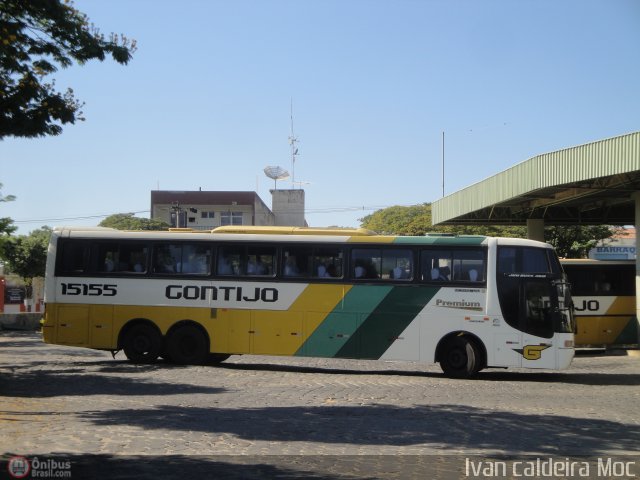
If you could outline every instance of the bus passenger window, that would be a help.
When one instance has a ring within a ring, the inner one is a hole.
[[[452,280],[451,275],[452,271],[451,267],[453,254],[451,250],[431,249],[426,249],[421,252],[421,280],[428,282],[447,282]]]
[[[191,245],[186,244],[182,246],[180,260],[177,265],[177,270],[184,274],[208,275],[210,271],[211,247],[204,245],[197,244]]]
[[[308,247],[300,247],[296,246],[292,247],[283,248],[282,252],[283,256],[283,265],[282,272],[285,277],[294,277],[303,278],[308,277],[312,261],[312,248]]]
[[[244,248],[242,247],[226,246],[218,248],[217,265],[217,274],[222,276],[237,275],[241,274],[242,256]]]
[[[90,256],[90,244],[84,241],[72,241],[64,243],[59,262],[60,262],[59,271],[66,273],[81,273],[90,270],[88,263]]]
[[[354,279],[371,279],[394,280],[411,280],[413,277],[413,263],[411,250],[398,249],[392,248],[362,248],[362,249],[352,249],[352,262],[353,268],[352,275]]]
[[[480,249],[465,249],[463,250],[453,250],[453,274],[452,281],[471,282],[484,282],[485,263],[484,252]]]
[[[342,278],[343,274],[343,252],[341,248],[331,247],[318,247],[313,249],[313,263],[312,274],[318,278]]]
[[[146,245],[132,242],[117,243],[103,244],[98,245],[98,271],[108,273],[145,273],[147,269],[147,263],[148,249]]]
[[[145,273],[147,268],[147,250],[146,246],[136,245],[125,245],[120,246],[119,256],[120,258],[119,270],[123,272],[132,273]]]
[[[381,249],[353,249],[351,253],[352,265],[353,265],[352,276],[355,279],[380,279],[381,259]]]
[[[413,266],[412,253],[410,250],[388,249],[382,249],[382,279],[401,280],[413,280]]]
[[[179,272],[178,264],[181,257],[181,251],[180,246],[174,245],[158,245],[154,247],[153,264],[152,271],[155,273],[174,274]]]
[[[247,253],[247,265],[246,274],[252,276],[274,276],[275,272],[275,264],[276,256],[274,247],[249,247]]]

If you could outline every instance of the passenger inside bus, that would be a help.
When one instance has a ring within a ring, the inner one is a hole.
[[[440,267],[439,280],[443,281],[447,281],[450,280],[450,267],[449,267],[445,265],[445,266]]]
[[[296,259],[294,256],[290,256],[288,257],[287,257],[284,269],[284,275],[287,276],[297,276],[299,275],[299,271],[296,263]]]

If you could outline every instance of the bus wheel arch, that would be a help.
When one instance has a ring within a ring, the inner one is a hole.
[[[205,363],[209,357],[210,349],[210,340],[208,332],[199,324],[190,320],[182,320],[171,326],[166,336],[164,352],[168,360],[174,363],[182,365],[199,365]]]
[[[454,378],[470,378],[487,366],[487,354],[485,345],[478,337],[471,333],[464,331],[457,331],[447,335],[440,340],[436,349],[435,361],[440,363],[442,369],[446,376]]]
[[[163,338],[161,333],[157,326],[147,319],[132,319],[121,330],[118,339],[118,348],[122,349],[129,360],[135,363],[153,363],[158,359],[163,347]]]

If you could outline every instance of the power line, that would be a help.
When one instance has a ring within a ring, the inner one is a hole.
[[[39,219],[17,220],[13,220],[13,223],[18,224],[40,223],[44,222],[63,221],[68,221],[83,220],[101,218],[105,218],[109,216],[113,215],[113,212],[108,214],[97,214],[80,216],[70,217],[63,217],[47,218]],[[141,210],[143,211],[127,212],[126,213],[130,214],[149,213],[151,210]]]
[[[402,205],[394,204],[392,205],[380,205],[358,206],[343,206],[316,208],[311,208],[307,209],[303,212],[296,211],[295,213],[314,214],[320,214],[339,213],[363,211],[370,211],[388,208],[394,206],[413,206],[413,204],[409,205]],[[13,224],[25,224],[38,223],[45,224],[49,222],[88,220],[101,218],[105,218],[114,214],[110,213],[108,214],[97,214],[63,217],[55,217],[35,219],[13,220]],[[150,210],[141,210],[132,212],[124,212],[128,214],[133,214],[150,213]],[[294,213],[292,210],[287,213]]]

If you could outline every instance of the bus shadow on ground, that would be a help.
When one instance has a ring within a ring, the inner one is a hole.
[[[278,442],[309,442],[321,444],[404,447],[417,446],[445,451],[507,452],[509,454],[528,454],[532,452],[553,455],[599,455],[611,452],[636,452],[640,439],[640,432],[635,425],[628,425],[606,420],[577,418],[557,415],[525,414],[460,405],[439,405],[400,407],[390,405],[314,406],[241,408],[208,408],[184,406],[160,406],[144,409],[85,411],[78,416],[97,426],[136,426],[146,431],[153,429],[181,432],[201,432],[213,435],[228,435],[249,441]]]
[[[561,373],[553,371],[545,372],[510,372],[505,369],[496,370],[488,369],[480,372],[476,377],[470,379],[450,380],[454,381],[499,381],[554,383],[562,383],[584,385],[624,385],[635,386],[640,385],[640,374],[596,373]],[[367,375],[439,378],[445,379],[444,375],[439,372],[405,371],[397,369],[389,370],[358,370],[354,369],[295,365],[288,365],[261,363],[221,363],[215,367],[232,370],[261,371],[269,371],[289,373],[304,373],[335,375],[352,375],[356,376]]]

